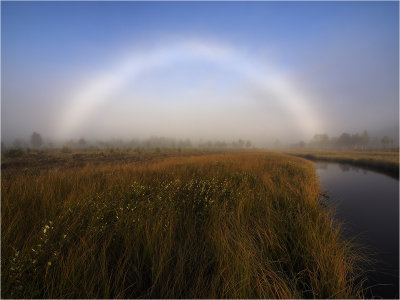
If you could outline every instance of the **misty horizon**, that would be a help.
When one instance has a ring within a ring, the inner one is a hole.
[[[287,144],[311,140],[316,133],[337,136],[344,132],[352,134],[368,131],[371,136],[388,135],[398,143],[399,106],[398,99],[398,2],[314,2],[310,3],[268,2],[177,3],[141,2],[2,2],[2,141],[9,143],[16,139],[28,140],[33,131],[39,132],[45,140],[59,142],[82,138],[89,140],[134,139],[147,139],[153,136],[181,139],[221,141],[250,140],[255,147],[269,145],[277,139]]]

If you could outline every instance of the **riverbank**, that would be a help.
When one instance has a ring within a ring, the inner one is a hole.
[[[357,298],[362,297],[362,290],[354,281],[360,273],[355,267],[358,257],[351,244],[343,239],[330,211],[320,203],[318,180],[313,164],[303,159],[276,153],[246,152],[160,158],[159,153],[154,161],[147,154],[145,163],[131,159],[129,153],[124,154],[124,162],[120,160],[101,162],[103,154],[89,153],[79,155],[79,164],[75,164],[76,156],[58,154],[60,163],[42,157],[42,164],[36,165],[31,162],[25,168],[22,156],[16,165],[11,160],[2,172],[2,253],[2,298]]]
[[[399,180],[399,152],[387,151],[362,151],[340,150],[297,150],[295,151],[286,151],[285,153],[315,161],[321,161],[342,163],[360,167],[382,173],[390,176]]]

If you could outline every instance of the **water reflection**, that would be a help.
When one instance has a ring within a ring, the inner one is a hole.
[[[317,162],[319,163],[315,163],[315,168],[317,169],[321,169],[326,170],[328,167],[328,163]]]
[[[340,169],[340,170],[344,172],[353,171],[362,173],[363,175],[367,175],[369,171],[365,169],[354,166],[347,164],[334,164],[335,165],[337,165]],[[329,165],[334,165],[332,164],[334,163],[319,162],[316,162],[315,165],[316,169],[318,169],[327,170]]]
[[[399,294],[399,209],[399,182],[391,177],[349,165],[318,162],[315,165],[323,191],[327,191],[329,196],[329,202],[335,206],[336,218],[345,223],[345,234],[352,238],[356,237],[356,241],[366,246],[373,253],[379,262],[374,265],[375,271],[370,273],[368,285],[383,284],[389,284],[384,286],[380,285],[370,289],[374,296],[389,298],[398,298]]]

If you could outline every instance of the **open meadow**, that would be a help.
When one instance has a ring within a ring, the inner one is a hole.
[[[319,183],[312,163],[303,159],[272,152],[244,152],[210,153],[195,151],[156,153],[148,151],[143,153],[97,152],[67,153],[30,153],[18,158],[3,158],[2,173],[2,222],[1,251],[2,282],[1,297],[6,298],[202,298],[349,298],[362,297],[361,273],[355,266],[361,258],[351,243],[343,239],[330,211],[319,194]]]

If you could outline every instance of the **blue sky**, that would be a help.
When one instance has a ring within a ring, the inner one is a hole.
[[[128,56],[139,61],[138,57],[193,40],[210,48],[210,44],[234,51],[232,59],[221,64],[213,57],[211,63],[200,56],[155,68],[144,66],[138,74],[108,92],[101,104],[94,104],[84,113],[75,108],[83,115],[77,126],[64,137],[99,136],[133,137],[132,132],[142,135],[163,135],[206,138],[209,133],[211,138],[236,138],[232,131],[259,141],[277,136],[308,138],[311,132],[326,132],[332,135],[345,131],[378,130],[398,123],[398,21],[398,2],[1,2],[2,28],[2,134],[5,138],[30,136],[31,131],[36,130],[49,137],[61,136],[57,124],[76,96],[92,78],[104,83],[104,74],[117,72],[115,66],[125,61]],[[279,77],[280,89],[268,83],[272,92],[254,87],[255,76]],[[297,122],[304,122],[315,115],[314,128],[296,132]],[[295,108],[297,103],[308,105],[311,109],[287,109],[288,104]],[[192,131],[187,115],[193,116],[198,123]],[[234,73],[226,64],[236,64],[235,59],[240,59]],[[176,126],[166,129],[172,115]],[[251,79],[243,74],[243,69],[251,69]],[[303,96],[295,97],[289,101],[281,97],[289,97],[296,93]],[[179,53],[192,50],[184,46]],[[152,123],[148,119],[156,119],[161,121]],[[184,126],[186,130],[174,130]]]

